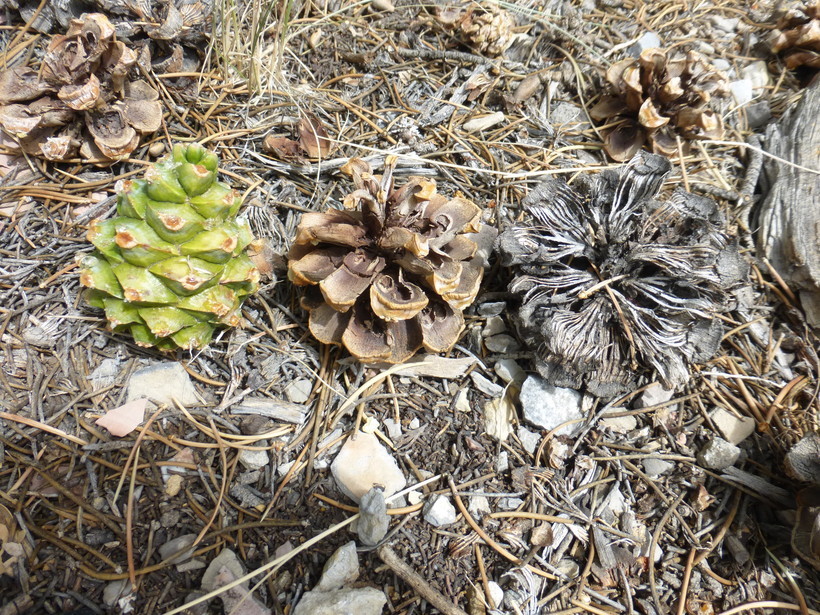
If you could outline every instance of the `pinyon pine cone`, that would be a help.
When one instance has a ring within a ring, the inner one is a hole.
[[[436,19],[441,25],[454,32],[464,43],[476,52],[491,57],[496,57],[501,55],[510,47],[514,40],[514,20],[510,14],[493,3],[472,4],[466,9],[450,7],[443,8],[438,11]]]
[[[352,175],[356,190],[344,199],[345,210],[331,209],[324,213],[303,214],[289,256],[289,277],[294,284],[309,287],[302,304],[310,312],[309,326],[313,335],[322,343],[344,345],[353,356],[365,362],[401,363],[422,347],[431,352],[446,352],[455,344],[464,326],[462,310],[475,300],[483,274],[476,243],[464,233],[479,231],[480,208],[460,195],[450,199],[438,194],[433,180],[413,176],[398,190],[392,186],[396,157],[388,156],[383,176],[373,175],[370,166],[362,159],[352,159],[342,170]]]
[[[713,95],[724,96],[729,93],[725,76],[705,60],[701,55],[691,51],[684,55],[656,48],[643,50],[638,59],[628,58],[615,63],[607,70],[606,79],[611,89],[589,112],[594,121],[607,121],[605,149],[612,158],[619,161],[630,160],[648,140],[656,154],[674,155],[678,150],[676,136],[686,139],[707,138],[720,139],[723,135],[723,123],[721,117],[708,107]]]
[[[782,54],[786,67],[791,70],[801,67],[806,67],[810,69],[820,69],[820,0],[812,0],[808,2],[798,2],[793,4],[778,21],[777,28],[771,32],[769,43],[773,52]]]
[[[496,241],[503,265],[514,267],[515,276],[508,288],[523,301],[515,318],[521,337],[533,347],[539,372],[554,385],[586,389],[601,397],[610,397],[636,386],[641,377],[657,379],[669,389],[686,382],[689,363],[708,359],[716,351],[721,337],[721,326],[714,314],[727,310],[732,304],[730,290],[746,276],[746,268],[733,241],[726,235],[724,221],[714,201],[677,189],[665,202],[654,199],[671,167],[668,159],[642,152],[620,170],[580,177],[571,185],[560,179],[549,180],[536,187],[523,202],[530,219],[506,230]]]
[[[88,238],[98,250],[93,254],[80,257],[80,282],[90,289],[86,297],[92,306],[104,309],[110,325],[116,331],[129,330],[138,345],[171,349],[175,347],[190,349],[202,348],[210,342],[214,329],[220,325],[235,326],[241,324],[240,308],[245,298],[257,290],[260,274],[246,252],[253,239],[247,220],[236,216],[242,201],[236,192],[217,180],[218,157],[197,144],[175,146],[171,156],[160,161],[146,171],[144,180],[124,181],[117,203],[117,217],[105,221],[95,220],[89,225]]]
[[[162,110],[156,90],[143,80],[127,80],[129,71],[137,60],[136,54],[123,43],[114,38],[115,28],[103,14],[89,13],[71,22],[66,34],[54,37],[47,48],[40,71],[22,66],[0,71],[0,128],[19,143],[19,147],[27,153],[58,161],[73,158],[79,153],[86,160],[124,159],[138,146],[140,135],[152,133],[159,129],[162,119]]]

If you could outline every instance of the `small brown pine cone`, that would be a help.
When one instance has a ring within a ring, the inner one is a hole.
[[[481,209],[461,196],[449,199],[437,193],[435,181],[415,176],[400,188],[393,188],[393,176],[396,160],[392,155],[386,160],[383,176],[374,175],[367,162],[354,158],[342,169],[351,175],[356,189],[344,199],[345,210],[331,209],[324,213],[306,213],[301,219],[295,240],[289,252],[288,275],[293,284],[310,287],[301,304],[310,312],[309,329],[321,343],[344,345],[353,356],[364,362],[401,363],[423,347],[430,352],[444,352],[452,348],[464,327],[462,311],[475,300],[483,274],[483,267],[476,255],[477,245],[466,233],[479,231]]]

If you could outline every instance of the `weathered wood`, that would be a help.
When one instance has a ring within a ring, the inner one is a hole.
[[[798,290],[808,322],[814,327],[820,327],[820,172],[820,126],[817,119],[820,114],[820,78],[816,78],[807,88],[799,104],[784,115],[779,122],[768,127],[764,148],[769,153],[798,166],[787,165],[776,159],[767,157],[761,182],[764,196],[759,208],[757,241],[758,253],[766,257],[777,272]]]

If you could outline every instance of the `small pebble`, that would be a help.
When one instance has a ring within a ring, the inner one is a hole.
[[[476,388],[489,397],[499,397],[503,392],[503,387],[491,381],[480,373],[474,371],[471,374],[471,378]]]
[[[756,423],[754,419],[750,417],[738,417],[724,408],[717,407],[709,415],[711,419],[726,440],[732,444],[737,445],[751,435],[755,431]]]
[[[405,487],[406,480],[395,460],[375,435],[359,432],[349,436],[331,465],[331,471],[337,485],[342,492],[357,503],[373,486],[381,486],[384,490],[384,497],[387,498]]]
[[[184,480],[182,476],[178,474],[172,474],[168,479],[165,488],[165,492],[169,497],[173,497],[177,495],[180,491]]]
[[[199,400],[190,377],[181,364],[174,362],[166,362],[152,365],[135,371],[131,376],[128,383],[126,397],[126,402],[142,398],[147,398],[152,402],[158,405],[164,404],[172,408],[176,407],[175,400],[184,406],[193,406],[198,404]]]
[[[550,386],[541,376],[529,375],[523,384],[520,393],[520,399],[525,420],[535,426],[550,431],[566,422],[583,418],[581,394],[572,389]],[[562,427],[555,435],[572,435],[582,429],[582,421]]]
[[[531,454],[535,453],[541,441],[541,435],[528,430],[524,426],[519,426],[517,433],[517,435],[523,446],[526,451]]]
[[[636,58],[646,49],[657,48],[662,46],[661,40],[656,33],[649,31],[643,34],[637,41],[628,48],[628,54]]]
[[[707,468],[715,470],[722,470],[735,464],[741,453],[741,449],[733,444],[719,437],[715,437],[702,448],[697,457],[698,462]]]
[[[313,384],[308,379],[297,379],[288,383],[285,388],[285,394],[292,403],[302,404],[308,400],[313,387]]]
[[[488,337],[483,341],[488,351],[496,353],[511,353],[520,349],[520,345],[516,339],[507,334],[501,334]]]
[[[649,477],[656,478],[674,469],[675,465],[674,463],[666,460],[650,458],[643,459],[644,470]]]
[[[498,315],[506,310],[506,302],[490,302],[481,304],[478,308],[477,311],[480,316],[488,317]]]
[[[322,574],[320,580],[313,590],[320,591],[331,591],[353,583],[359,577],[359,564],[355,541],[351,541],[336,550],[326,562],[323,568]]]
[[[470,515],[475,518],[479,518],[491,512],[488,498],[484,496],[470,496],[467,508]]]
[[[469,412],[472,410],[467,389],[460,389],[456,395],[454,406],[455,409],[460,412]]]
[[[487,318],[484,328],[482,330],[482,335],[485,337],[490,337],[502,333],[506,331],[506,324],[501,316],[492,316]]]
[[[267,465],[270,461],[268,450],[257,450],[243,449],[239,454],[239,462],[246,468],[251,471],[257,470]],[[261,440],[254,444],[254,447],[259,448],[267,446],[267,441]]]
[[[457,515],[455,508],[447,496],[439,495],[434,497],[423,507],[423,517],[427,522],[436,527],[452,524],[456,521]]]
[[[494,367],[495,372],[505,383],[516,382],[522,383],[526,378],[526,373],[514,359],[505,358],[497,360]]]
[[[390,521],[382,491],[375,487],[363,496],[359,507],[360,517],[358,521],[356,530],[360,540],[364,545],[373,546],[379,543],[385,536],[388,530]]]

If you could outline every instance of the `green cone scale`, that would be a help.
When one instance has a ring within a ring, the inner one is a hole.
[[[87,299],[92,306],[104,309],[110,325],[116,331],[130,331],[138,345],[170,349],[176,348],[195,349],[206,346],[218,326],[235,326],[241,323],[240,308],[244,299],[258,289],[259,272],[245,251],[254,239],[246,219],[236,216],[242,202],[236,192],[217,180],[218,157],[197,144],[175,146],[172,155],[160,161],[146,171],[144,179],[124,182],[117,204],[117,217],[107,220],[96,220],[91,223],[87,236],[97,251],[80,258],[80,281],[88,288]]]

